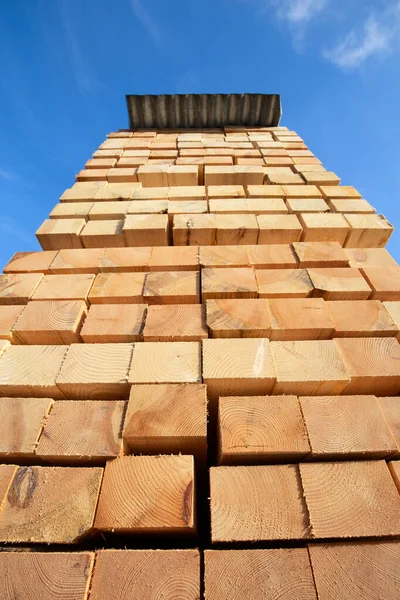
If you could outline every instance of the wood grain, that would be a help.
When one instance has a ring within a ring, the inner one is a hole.
[[[100,264],[100,272],[108,273],[115,272],[145,272],[149,270],[149,263],[152,252],[152,247],[144,247],[142,248],[105,248]]]
[[[126,403],[122,401],[103,401],[99,400],[91,401],[76,401],[69,400],[55,402],[46,420],[40,440],[35,451],[36,456],[51,464],[84,464],[88,463],[105,464],[106,460],[112,459],[119,455],[122,445],[121,430]]]
[[[133,351],[133,344],[128,343],[120,344],[72,344],[69,348],[56,381],[58,387],[67,398],[74,399],[124,399],[128,397],[129,389],[127,378]]]
[[[18,341],[14,335],[13,328],[19,317],[23,311],[25,307],[24,305],[0,305],[0,340],[7,340],[11,343],[18,343]]]
[[[199,250],[197,246],[183,247],[176,247],[171,246],[167,247],[152,247],[151,257],[149,261],[149,271],[199,271]]]
[[[372,298],[387,301],[396,301],[400,300],[400,267],[396,266],[397,267],[391,267],[371,268],[365,267],[362,271],[368,283],[372,289]]]
[[[208,337],[208,332],[206,324],[205,307],[200,304],[176,304],[170,305],[150,306],[147,313],[145,326],[143,332],[143,340],[154,342],[178,342],[199,341]]]
[[[398,536],[400,532],[399,512],[400,508],[400,497],[385,461],[367,461],[312,463],[301,463],[299,467],[311,524],[312,536],[316,538],[333,538]]]
[[[143,294],[145,279],[145,273],[101,273],[96,276],[88,297],[90,304],[131,304],[143,302]]]
[[[395,453],[396,459],[400,454],[400,397],[384,397],[380,398],[376,398],[379,406],[395,440],[397,445],[397,452]]]
[[[132,385],[129,402],[124,424],[123,439],[127,453],[167,454],[172,453],[193,454],[197,457],[204,460],[207,446],[206,438],[207,422],[207,405],[206,386],[202,384],[164,384],[160,383],[152,385]]]
[[[265,300],[261,299],[212,299],[206,300],[207,320],[207,326],[209,329],[211,338],[224,338],[253,337],[258,338],[265,337],[269,338],[271,333],[271,323],[270,318]]]
[[[143,332],[147,309],[147,304],[93,304],[90,308],[86,319],[80,333],[82,340],[86,343],[126,343],[136,341],[142,341],[143,337]]]
[[[129,374],[128,380],[130,384],[141,383],[192,383],[201,382],[201,348],[199,342],[149,342],[143,343],[139,342],[135,344],[131,368]]]
[[[55,383],[68,348],[62,345],[44,346],[30,345],[28,346],[10,346],[0,360],[0,397],[26,397],[65,398],[63,394]]]
[[[371,289],[358,269],[350,268],[309,268],[307,271],[314,288],[312,294],[315,297],[321,297],[327,300],[359,300],[368,299],[371,295]]]
[[[0,305],[21,305],[26,304],[32,297],[43,277],[42,273],[30,273],[22,274],[17,273],[13,274],[0,274]]]
[[[313,290],[313,285],[306,269],[256,269],[255,274],[258,287],[258,293],[260,298],[304,298],[310,296]]]
[[[334,324],[327,309],[325,301],[319,298],[280,298],[278,299],[270,299],[266,301],[268,311],[270,315],[271,323],[271,334],[270,339],[282,341],[293,340],[307,340],[330,339],[334,333]]]
[[[141,214],[137,215],[129,214],[125,219],[123,230],[126,246],[142,247],[151,246],[168,246],[169,224],[167,214],[150,214],[152,215]]]
[[[200,302],[200,277],[199,272],[195,271],[169,271],[151,272],[146,275],[144,286],[143,295],[144,301],[150,304],[191,304]]]
[[[123,247],[127,245],[125,239],[123,231],[124,219],[111,219],[109,220],[93,220],[86,223],[80,234],[80,239],[84,248]]]
[[[45,275],[39,284],[31,299],[37,301],[50,300],[83,300],[88,304],[88,296],[95,278],[93,274],[77,274],[51,275]]]
[[[256,298],[258,294],[258,289],[254,270],[250,268],[202,268],[201,291],[202,299],[223,298]]]
[[[199,260],[202,268],[219,268],[248,267],[249,265],[249,259],[247,251],[247,247],[239,246],[199,246]]]
[[[36,232],[36,237],[42,249],[47,251],[52,250],[58,250],[64,248],[82,248],[82,243],[81,234],[87,221],[83,218],[77,218],[73,219],[65,218],[60,219],[51,219],[45,220]]]
[[[280,394],[298,394],[311,395],[338,394],[346,387],[350,380],[350,376],[346,369],[341,356],[333,340],[312,340],[308,341],[293,341],[271,342],[271,350],[276,370],[276,383],[273,389],[273,393]]]
[[[349,259],[344,250],[338,241],[327,241],[321,242],[317,241],[313,242],[306,242],[293,242],[293,248],[295,253],[298,258],[300,268],[329,267],[345,267],[349,264]]]
[[[156,533],[160,535],[195,532],[194,491],[194,464],[192,456],[132,456],[119,458],[107,463],[97,511],[95,524],[97,528],[103,531],[110,530],[131,533]]]
[[[302,231],[302,226],[297,216],[293,214],[284,215],[280,214],[265,214],[257,216],[259,228],[258,244],[286,244],[298,241],[301,239]]]
[[[52,345],[61,344],[69,344],[81,341],[80,330],[87,313],[86,303],[80,300],[74,301],[54,300],[56,301],[29,302],[14,327],[14,334],[18,341],[23,344],[35,344],[39,345],[44,344]]]
[[[400,346],[396,338],[377,337],[375,338],[337,338],[334,342],[339,350],[346,368],[351,378],[351,382],[346,388],[346,394],[374,394],[378,396],[395,395],[400,392]]]
[[[207,384],[209,397],[215,407],[215,401],[220,396],[262,395],[271,393],[276,377],[272,355],[269,339],[260,338],[258,339],[221,339],[203,340],[203,381]]]
[[[2,583],[2,600],[13,600],[17,597],[21,600],[52,600],[56,598],[60,600],[87,600],[89,592],[90,581],[94,562],[94,553],[84,552],[2,552],[0,556],[0,576]]]
[[[43,273],[47,273],[52,262],[58,254],[58,250],[52,250],[50,251],[28,252],[16,252],[5,266],[3,270],[4,273],[31,273],[36,272]]]
[[[284,269],[297,268],[298,264],[298,261],[294,252],[292,245],[288,244],[268,244],[268,245],[246,246],[250,266],[256,269]]]
[[[126,600],[130,598],[174,600],[198,600],[200,596],[200,559],[199,550],[102,550],[97,553],[96,566],[91,588],[91,600],[105,600],[110,597],[116,600]]]
[[[398,334],[398,328],[389,315],[382,303],[378,300],[351,300],[347,301],[326,301],[326,307],[334,324],[335,330],[333,337],[392,337]]]
[[[245,550],[205,550],[204,554],[205,566],[205,600],[224,600],[228,598],[232,600],[271,600],[279,598],[281,600],[317,600],[309,558],[306,548],[281,548],[279,549]]]
[[[54,274],[79,274],[83,273],[92,274],[97,274],[99,271],[99,266],[105,249],[99,248],[93,248],[91,249],[86,249],[60,250],[52,262],[49,268],[49,273]]]
[[[34,467],[19,467],[15,474],[7,495],[0,508],[0,538],[1,542],[38,543],[75,543],[91,532],[103,472],[102,468]]]
[[[306,508],[302,496],[302,490],[297,465],[275,465],[266,466],[211,467],[210,472],[211,522],[212,542],[245,542],[300,539],[309,538],[309,526]]]
[[[324,396],[320,397],[300,397],[300,403],[307,430],[313,456],[320,458],[350,459],[359,458],[382,458],[396,452],[396,444],[392,434],[379,408],[375,396]]]
[[[46,398],[0,398],[0,455],[2,460],[20,457],[32,456],[35,450],[45,422],[49,412],[53,404],[53,400]]]
[[[252,397],[219,397],[218,427],[219,431],[219,458],[220,464],[261,464],[277,462],[299,460],[310,452],[307,434],[299,403],[295,396],[256,396]]]

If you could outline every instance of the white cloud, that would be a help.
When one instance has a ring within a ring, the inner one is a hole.
[[[132,8],[134,13],[137,18],[141,23],[155,43],[159,45],[161,42],[161,34],[159,29],[156,23],[144,7],[141,0],[132,0]]]
[[[320,14],[328,6],[328,0],[272,0],[272,5],[276,6],[277,15],[280,19],[285,20],[294,25],[303,24],[308,23]]]
[[[331,49],[323,52],[323,56],[337,66],[344,69],[354,69],[360,66],[368,59],[386,52],[390,49],[390,45],[395,31],[390,27],[381,22],[374,16],[370,16],[364,23],[361,35],[357,35],[353,30],[342,39],[338,41]]]

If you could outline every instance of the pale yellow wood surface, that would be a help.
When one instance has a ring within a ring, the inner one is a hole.
[[[143,300],[149,304],[191,304],[200,302],[200,277],[199,272],[178,270],[179,271],[169,271],[151,272],[146,275],[143,292]]]
[[[303,268],[324,267],[345,267],[349,264],[349,259],[341,245],[336,241],[332,241],[330,242],[293,242],[293,249],[299,261],[299,267]]]
[[[144,286],[146,275],[140,272],[124,273],[110,272],[112,273],[101,273],[96,276],[88,297],[90,304],[125,304],[142,303]]]
[[[202,300],[216,298],[257,298],[258,292],[258,288],[255,274],[253,268],[202,268],[201,288]]]
[[[326,302],[326,307],[336,328],[333,337],[392,337],[398,335],[398,328],[383,305],[379,300],[349,300],[347,301],[330,301]]]
[[[83,244],[80,235],[86,223],[84,218],[71,219],[63,218],[61,219],[53,219],[45,220],[36,232],[36,236],[43,250],[57,250],[63,248],[81,248]]]
[[[143,343],[139,342],[135,344],[131,368],[129,374],[129,384],[142,383],[192,383],[201,382],[201,348],[199,342],[149,342]]]
[[[321,297],[327,300],[362,300],[367,299],[372,295],[372,290],[358,269],[352,268],[347,268],[324,267],[320,268],[309,268],[307,271],[313,285],[313,291],[312,295],[316,297]]]
[[[49,274],[96,274],[99,272],[99,268],[104,252],[104,248],[94,248],[92,249],[86,249],[60,250],[55,258],[52,262],[49,268]]]
[[[159,342],[171,342],[198,341],[208,337],[208,332],[206,324],[205,306],[200,304],[174,304],[156,306],[150,305],[146,317],[146,322],[143,331],[143,337],[144,341]]]
[[[139,341],[143,340],[143,332],[147,308],[147,304],[93,304],[90,308],[86,319],[80,333],[82,340],[86,343],[115,343]]]
[[[307,340],[330,339],[334,334],[334,323],[327,309],[325,301],[320,298],[271,298],[266,302],[271,321],[271,334],[270,339],[279,341],[292,340]]]
[[[88,296],[95,278],[93,274],[72,274],[54,275],[50,274],[43,277],[32,296],[32,300],[36,301],[63,300],[82,300],[88,303]]]
[[[33,455],[42,431],[42,429],[48,414],[52,407],[53,401],[48,398],[0,398],[0,456],[7,459]]]
[[[313,285],[306,269],[256,269],[255,273],[258,286],[258,294],[260,298],[304,298],[310,296],[313,291]]]
[[[111,220],[95,220],[87,222],[80,235],[80,239],[84,248],[123,247],[127,245],[125,239],[123,231],[124,221],[123,219]]]
[[[213,299],[206,300],[207,318],[207,326],[209,330],[211,338],[269,337],[271,333],[271,324],[266,302],[262,299]]]
[[[82,300],[71,301],[63,300],[56,300],[52,301],[29,302],[14,327],[14,334],[20,344],[47,344],[51,345],[60,344],[69,344],[81,341],[80,330],[87,313],[86,303]]]
[[[42,280],[44,276],[40,273],[17,273],[13,274],[0,274],[0,305],[21,305],[26,304],[32,297],[35,291]]]

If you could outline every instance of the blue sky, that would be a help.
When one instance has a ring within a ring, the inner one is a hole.
[[[108,132],[128,126],[125,93],[254,92],[281,94],[283,110],[282,124],[297,131],[326,166],[341,176],[343,184],[352,185],[395,225],[399,223],[400,157],[400,2],[395,0],[178,0],[4,0],[0,4],[0,134],[0,265],[4,265],[14,252],[39,249],[33,233],[57,202],[62,191],[73,184],[74,177]],[[400,236],[396,232],[387,247],[400,262]]]

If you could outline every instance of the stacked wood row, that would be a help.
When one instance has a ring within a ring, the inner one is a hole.
[[[0,598],[95,600],[134,598],[205,600],[280,598],[287,600],[397,599],[399,594],[400,516],[400,267],[385,247],[394,228],[354,187],[341,185],[340,178],[314,156],[300,136],[284,127],[266,128],[227,127],[219,130],[122,130],[108,134],[36,233],[43,251],[15,253],[0,275]]]

